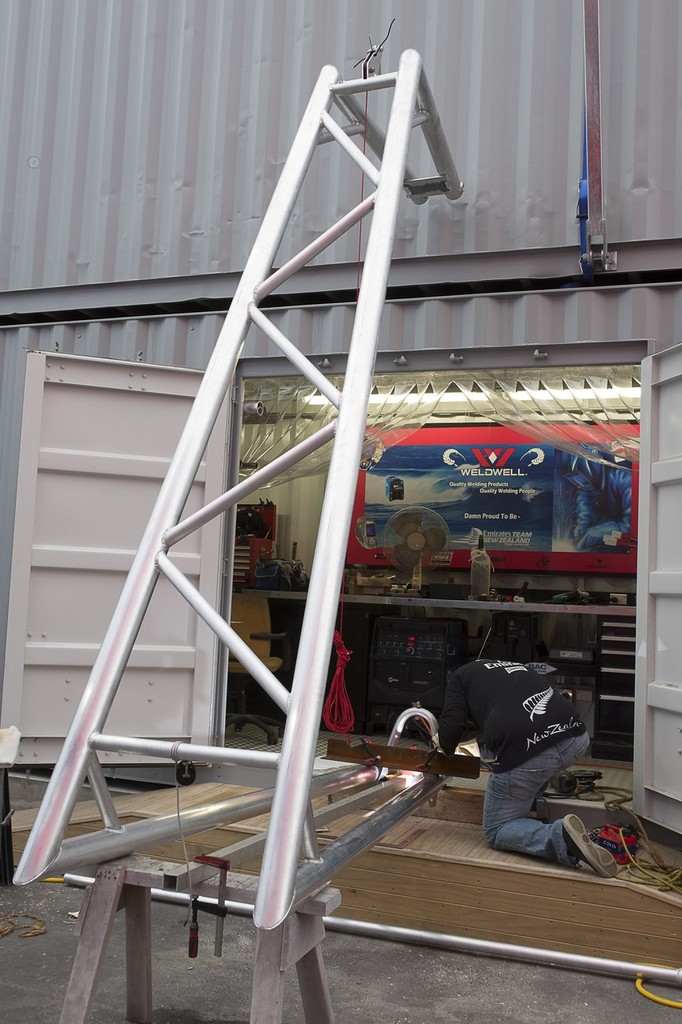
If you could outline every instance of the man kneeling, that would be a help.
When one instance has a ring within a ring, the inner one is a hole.
[[[618,869],[617,862],[607,850],[591,841],[583,822],[573,813],[548,824],[528,816],[537,799],[543,795],[550,780],[558,773],[576,763],[589,746],[589,734],[570,701],[555,690],[542,676],[523,664],[500,660],[478,660],[462,666],[448,676],[443,709],[432,743],[446,754],[453,752],[473,724],[481,738],[481,758],[490,770],[483,810],[483,829],[487,842],[492,848],[523,853],[574,866],[587,862],[601,877],[613,877]]]

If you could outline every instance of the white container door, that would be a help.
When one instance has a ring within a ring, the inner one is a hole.
[[[201,379],[197,371],[34,352],[28,354],[23,414],[1,721],[3,726],[16,725],[23,734],[17,766],[53,765],[79,701]],[[223,733],[216,719],[221,703],[217,698],[217,640],[163,578],[158,583],[107,722],[108,731],[134,736],[181,739],[197,743],[213,742]],[[220,520],[188,538],[173,556],[214,607],[219,606],[222,558]],[[192,511],[223,491],[226,417],[223,409],[189,498],[186,512]],[[104,766],[135,762],[135,757],[116,753],[100,757]]]
[[[643,817],[682,835],[682,344],[646,358],[642,364],[642,388],[639,547],[637,598],[637,639],[634,770],[634,809]]]

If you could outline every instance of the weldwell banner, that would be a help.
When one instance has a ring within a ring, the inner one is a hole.
[[[480,529],[495,569],[551,572],[636,573],[636,557],[638,473],[632,464],[607,455],[608,464],[558,450],[503,427],[466,428],[438,427],[418,430],[402,443],[389,447],[359,475],[348,554],[350,563],[385,566],[403,561],[401,555],[430,567],[465,568],[470,564],[470,552]]]

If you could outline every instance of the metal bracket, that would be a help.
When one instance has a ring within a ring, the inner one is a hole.
[[[580,263],[585,277],[591,281],[592,272],[613,271],[617,269],[617,253],[608,249],[606,220],[604,215],[603,186],[602,133],[600,82],[599,0],[583,0],[584,8],[585,106],[585,121],[583,167],[583,177],[579,183],[577,216],[581,223],[581,248]]]

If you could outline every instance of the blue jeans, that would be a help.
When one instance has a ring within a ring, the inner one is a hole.
[[[491,773],[488,780],[483,812],[483,831],[489,846],[496,849],[518,852],[574,866],[577,859],[568,853],[563,835],[562,818],[548,824],[527,817],[536,799],[542,796],[550,779],[560,771],[573,765],[589,746],[590,735],[586,731],[576,736],[566,737],[554,746],[543,751],[517,767],[506,772]]]

